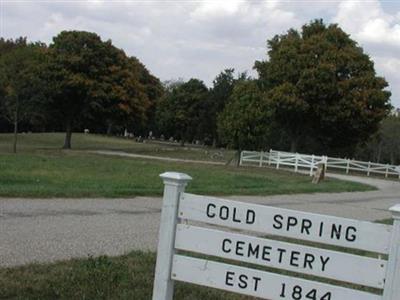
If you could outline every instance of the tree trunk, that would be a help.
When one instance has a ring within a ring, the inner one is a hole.
[[[215,137],[213,137],[212,146],[214,148],[218,147],[217,146],[217,138]]]
[[[394,151],[391,151],[390,154],[390,159],[391,165],[394,165],[395,163],[395,158]]]
[[[15,115],[14,126],[14,136],[13,149],[13,153],[17,153],[17,145],[18,129],[18,115],[17,111]]]
[[[107,128],[107,134],[109,137],[112,133],[112,124],[113,123],[109,122]]]
[[[71,121],[67,121],[66,128],[66,134],[63,149],[71,149],[71,144],[72,130],[72,126]]]
[[[295,152],[297,151],[298,143],[298,137],[296,136],[297,137],[292,137],[291,140],[290,152],[294,153]]]
[[[187,135],[186,136],[187,130],[181,130],[179,138],[180,138],[180,146],[183,147],[185,146],[185,138]]]
[[[380,163],[381,159],[382,147],[382,142],[379,142],[378,145],[378,147],[376,161],[378,163]]]
[[[14,134],[13,149],[13,153],[17,154],[17,147],[18,129],[19,111],[19,100],[17,96],[16,103],[14,114]]]
[[[236,167],[239,167],[240,165],[240,159],[241,153],[241,149],[238,149],[237,152],[237,158]]]

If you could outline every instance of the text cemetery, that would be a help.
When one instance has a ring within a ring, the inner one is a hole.
[[[222,251],[228,254],[233,253],[239,256],[255,257],[255,259],[267,262],[271,262],[271,260],[275,260],[277,264],[288,264],[295,267],[314,269],[318,268],[322,271],[325,271],[326,266],[330,258],[321,256],[317,257],[311,253],[303,253],[296,251],[289,251],[283,248],[277,248],[267,245],[247,243],[244,241],[233,241],[227,238],[222,241]]]

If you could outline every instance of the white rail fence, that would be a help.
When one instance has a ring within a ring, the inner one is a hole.
[[[366,175],[377,174],[383,175],[387,178],[394,175],[400,179],[400,166],[361,161],[350,159],[346,159],[323,156],[310,155],[295,153],[271,150],[268,152],[242,151],[240,158],[240,165],[255,165],[260,167],[267,166],[274,166],[278,169],[282,167],[293,167],[295,172],[307,170],[311,177],[320,163],[325,164],[326,170],[341,170],[346,172],[346,175],[351,171],[366,173]]]

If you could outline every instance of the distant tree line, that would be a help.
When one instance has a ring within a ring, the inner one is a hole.
[[[394,165],[400,165],[400,114],[394,110],[390,115],[381,122],[379,130],[371,136],[367,142],[359,145],[356,151],[355,156],[360,159],[367,161],[382,163],[386,163]]]
[[[261,150],[276,149],[351,157],[355,155],[385,161],[397,161],[399,137],[394,133],[392,128],[398,126],[398,117],[388,115],[392,109],[385,79],[376,75],[373,62],[360,46],[335,24],[327,25],[321,20],[316,20],[302,26],[301,31],[290,29],[287,33],[273,37],[267,44],[268,50],[266,61],[255,61],[254,68],[258,74],[258,78],[251,78],[244,73],[235,73],[235,69],[226,69],[216,76],[210,89],[200,79],[170,81],[163,84],[144,67],[137,58],[128,56],[109,41],[103,41],[94,33],[75,31],[64,31],[55,37],[49,46],[42,43],[29,43],[23,38],[15,40],[0,40],[0,94],[1,100],[0,127],[2,131],[18,131],[18,127],[24,130],[41,131],[66,131],[65,148],[71,148],[71,132],[88,128],[92,132],[113,134],[120,133],[126,129],[136,135],[146,136],[150,131],[155,136],[179,140],[182,145],[198,140],[205,144],[236,149]]]

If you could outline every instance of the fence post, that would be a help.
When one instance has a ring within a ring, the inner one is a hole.
[[[280,157],[280,153],[278,150],[277,155],[277,160],[276,169],[279,169]]]
[[[179,200],[180,195],[184,190],[186,185],[192,178],[186,174],[173,172],[167,172],[160,175],[164,183],[164,192],[161,216],[158,247],[153,292],[153,300],[172,300],[173,296],[174,284],[171,275],[172,263],[174,252],[175,233],[176,229]]]
[[[394,221],[392,235],[389,252],[389,258],[387,266],[386,277],[384,291],[383,296],[383,300],[397,300],[400,294],[400,204],[398,204],[391,208],[390,209]]]
[[[349,172],[350,162],[350,159],[347,159],[347,161],[346,174],[350,173]]]
[[[314,164],[315,158],[314,153],[312,156],[310,168],[310,174],[308,175],[313,176],[313,174]]]
[[[295,153],[295,171],[297,174],[298,170],[298,164],[299,154],[297,153]]]
[[[328,157],[326,156],[322,156],[322,163],[325,164],[325,173],[327,171],[328,167]]]
[[[272,149],[270,149],[269,151],[268,162],[269,167],[271,165],[271,161]]]
[[[243,152],[245,151],[241,151],[240,154],[239,162],[239,166],[242,166],[243,160]]]
[[[260,154],[259,168],[260,167],[262,167],[263,159],[263,153],[265,152],[261,151]]]
[[[369,161],[368,163],[367,176],[370,176],[370,170],[371,162]]]

